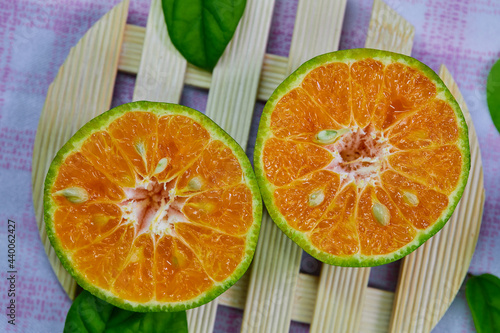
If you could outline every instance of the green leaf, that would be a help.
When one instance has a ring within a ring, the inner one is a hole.
[[[233,36],[239,21],[244,11],[246,4],[246,0],[162,0],[162,6],[169,35],[173,44],[185,58],[189,62],[197,66],[210,71],[214,68],[229,42]]]
[[[500,332],[500,279],[494,275],[488,274],[484,274],[479,276],[473,276],[467,281],[466,288],[466,296],[473,318],[476,329],[478,333],[489,333]]]
[[[488,106],[492,120],[498,131],[500,132],[500,58],[493,66],[488,76],[487,83],[487,100]]]
[[[67,315],[64,329],[64,333],[99,333],[103,332],[110,333],[162,333],[166,332],[179,333],[188,333],[186,311],[176,312],[158,312],[142,313],[125,310],[114,306],[94,296],[87,291],[83,291],[74,301]]]

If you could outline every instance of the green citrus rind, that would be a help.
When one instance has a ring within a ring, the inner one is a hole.
[[[459,105],[444,83],[435,72],[426,65],[411,57],[396,53],[373,49],[353,49],[338,51],[321,55],[311,59],[303,64],[280,84],[270,97],[263,110],[258,131],[254,154],[254,164],[255,172],[261,191],[262,196],[268,211],[275,224],[291,239],[303,249],[318,260],[331,265],[350,267],[371,267],[389,263],[400,259],[414,251],[426,241],[442,229],[451,216],[461,197],[467,183],[470,167],[470,151],[468,137],[468,126]],[[425,230],[417,230],[417,235],[412,241],[396,251],[385,255],[373,255],[369,256],[358,254],[344,257],[336,256],[320,250],[313,246],[305,234],[290,227],[274,201],[273,194],[273,185],[268,182],[265,175],[262,161],[264,144],[272,135],[270,127],[271,114],[279,100],[288,92],[298,86],[309,72],[319,66],[334,62],[352,62],[369,58],[378,60],[385,64],[399,62],[408,65],[421,71],[436,85],[437,92],[436,96],[448,102],[454,111],[459,129],[459,136],[457,145],[462,155],[463,161],[460,177],[457,187],[449,196],[449,204],[435,223]]]
[[[45,180],[44,195],[44,218],[47,234],[54,249],[63,266],[73,277],[80,286],[94,295],[114,305],[124,309],[139,312],[180,311],[197,307],[207,303],[217,297],[238,281],[248,268],[253,258],[260,230],[262,215],[262,201],[258,185],[250,162],[244,151],[233,138],[208,117],[196,110],[180,105],[166,103],[139,101],[118,106],[92,119],[74,134],[72,138],[58,151],[50,166]],[[253,223],[247,233],[245,255],[243,259],[232,274],[223,281],[215,284],[212,288],[193,299],[180,302],[159,302],[153,301],[142,303],[126,300],[92,284],[78,270],[74,268],[69,257],[55,233],[53,215],[57,207],[50,193],[51,189],[54,184],[59,168],[67,156],[73,152],[79,150],[84,141],[93,133],[101,130],[108,126],[114,120],[131,111],[151,112],[159,116],[170,115],[181,115],[190,117],[199,123],[210,133],[211,137],[220,140],[230,147],[240,163],[246,185],[250,188],[253,199]]]

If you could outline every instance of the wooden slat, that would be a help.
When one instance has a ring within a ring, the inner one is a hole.
[[[265,53],[274,5],[274,0],[254,0],[247,2],[246,9],[234,36],[214,70],[212,75],[205,114],[217,123],[243,147],[247,144],[253,112],[255,105],[261,70]],[[217,308],[218,298],[203,307],[192,311],[198,311],[197,319],[190,327],[190,332],[212,332]]]
[[[170,40],[168,34],[160,0],[152,0],[150,8],[142,52],[141,59],[134,91],[133,101],[142,100],[164,102],[179,103],[182,91],[187,62],[174,46]],[[140,41],[139,33],[138,29],[134,29],[134,37],[136,42]],[[126,37],[130,37],[130,33],[125,33]],[[123,47],[130,45],[126,42]]]
[[[358,332],[359,330],[369,276],[370,268],[357,268],[337,267],[324,264],[321,272],[318,291],[313,319],[311,327],[311,332]]]
[[[386,333],[389,329],[389,322],[393,306],[394,294],[393,292],[368,287],[365,292],[365,298],[364,305],[362,310],[360,327],[359,328],[359,332],[366,333]]]
[[[200,307],[193,309],[187,311],[187,315],[189,332],[191,333],[212,332],[214,327],[216,314],[218,305],[218,299],[217,299]]]
[[[383,1],[381,0],[374,0],[372,10],[370,24],[365,45],[366,48],[372,48],[396,52],[408,55],[411,55],[415,30],[413,26],[401,16],[398,14]]]
[[[289,241],[274,224],[266,211],[263,215],[262,225],[251,272],[247,299],[242,324],[241,332],[284,332],[288,331],[291,313],[291,300],[293,300],[293,291],[295,287],[296,267],[296,263],[300,261],[300,251],[294,248],[296,245]],[[278,325],[281,321],[281,326],[279,330],[274,326]]]
[[[139,69],[141,62],[141,58],[143,50],[144,42],[146,31],[145,27],[127,24],[125,28],[124,37],[117,70],[133,74],[138,74]]]
[[[279,84],[285,79],[287,71],[288,58],[271,54],[265,54],[263,61],[262,69],[258,87],[257,99],[266,101]],[[126,25],[125,36],[119,62],[119,70],[133,74],[137,74],[140,65],[145,33],[145,28],[133,25]],[[212,81],[212,73],[200,69],[188,63],[187,66],[184,83],[195,87],[209,89]]]
[[[266,212],[263,217],[262,228],[250,279],[249,294],[245,308],[242,327],[242,332],[288,332],[292,315],[292,309],[300,265],[302,250],[279,230]],[[287,67],[287,73],[292,72],[303,62],[317,55],[331,51],[336,50],[339,42],[346,2],[342,0],[335,1],[323,0],[306,1],[301,0],[298,6],[297,13]]]
[[[43,192],[45,176],[52,160],[57,152],[68,139],[84,124],[99,114],[109,109],[111,102],[128,11],[129,0],[126,0],[116,6],[91,27],[69,54],[49,88],[38,126],[34,146],[32,175],[34,208],[41,239],[53,269],[64,289],[72,300],[75,296],[77,284],[62,266],[55,253],[46,234],[43,218]]]
[[[366,290],[370,272],[370,268],[348,268],[323,265],[320,280],[319,290],[313,320],[311,327],[311,332],[358,332],[361,324]],[[414,30],[412,26],[384,3],[379,0],[374,0],[370,24],[365,45],[369,47],[402,53],[410,54],[413,40]]]
[[[283,80],[286,78],[287,74],[288,58],[271,54],[266,54],[264,60],[258,92],[258,99],[262,101],[267,101],[270,96]]]
[[[289,54],[287,73],[289,74],[299,67],[302,63],[312,58],[321,54],[338,50],[346,5],[346,0],[320,0],[308,1],[300,0],[297,9],[297,14]]]
[[[307,274],[299,273],[297,281],[295,294],[294,299],[292,306],[292,313],[291,320],[304,323],[311,323],[313,318],[314,309],[318,291],[319,281],[319,277]]]
[[[471,152],[471,167],[468,181],[462,198],[453,215],[441,231],[417,250],[404,259],[398,284],[391,324],[391,332],[430,332],[444,314],[455,297],[464,279],[471,261],[479,233],[484,202],[484,189],[481,158],[477,136],[466,104],[457,86],[448,70],[442,64],[440,72],[441,77],[459,103],[469,127],[469,140]]]
[[[244,148],[247,144],[251,122],[257,94],[258,85],[267,43],[274,5],[274,0],[253,0],[247,2],[245,12],[232,40],[228,46],[213,72],[207,103],[206,114],[218,124]]]

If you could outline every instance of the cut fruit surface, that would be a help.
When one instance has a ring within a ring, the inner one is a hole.
[[[411,57],[384,51],[368,49],[354,49],[334,52],[316,57],[306,62],[287,78],[275,91],[265,106],[259,127],[254,157],[255,171],[265,203],[273,220],[286,234],[306,251],[323,262],[344,266],[374,266],[400,259],[414,250],[443,227],[450,217],[462,194],[468,177],[470,162],[467,126],[459,106],[445,85],[431,69]]]
[[[178,311],[199,306],[215,298],[238,280],[248,268],[253,256],[260,227],[262,208],[260,193],[250,163],[241,147],[210,119],[197,111],[179,105],[149,102],[134,102],[117,107],[93,119],[78,131],[60,150],[50,166],[45,183],[44,208],[47,234],[63,265],[83,288],[117,306],[135,311]]]

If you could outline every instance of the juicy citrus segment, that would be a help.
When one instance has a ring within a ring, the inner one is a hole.
[[[192,196],[187,200],[182,209],[182,211],[190,221],[214,228],[230,235],[243,235],[247,233],[253,222],[252,209],[252,194],[249,188],[245,184],[240,184],[233,187],[206,191]]]
[[[54,227],[56,233],[61,240],[64,248],[68,250],[75,250],[91,244],[98,239],[108,234],[118,226],[122,218],[122,213],[119,207],[114,204],[103,203],[86,204],[62,206],[55,211],[55,223]]]
[[[415,111],[436,96],[436,85],[420,71],[410,66],[399,63],[395,63],[387,65],[384,72],[384,83],[381,95],[374,110],[373,124],[379,129],[385,129]]]
[[[211,142],[202,153],[201,155],[185,172],[181,174],[177,183],[177,190],[183,195],[195,193],[203,191],[235,185],[242,181],[242,170],[239,162],[231,149],[220,141],[216,140]]]
[[[438,146],[455,143],[459,137],[459,130],[455,114],[450,105],[442,100],[434,100],[429,103],[420,111],[404,119],[393,127],[388,134],[390,144],[402,150],[415,149],[431,146]]]
[[[421,229],[427,228],[437,220],[448,204],[448,197],[444,194],[431,189],[419,183],[413,181],[393,171],[386,171],[381,176],[382,185],[393,201],[399,210],[416,228]]]
[[[144,177],[149,176],[156,167],[156,161],[157,129],[158,117],[154,114],[143,112],[129,112],[111,123],[108,129],[109,133],[117,143],[118,146],[124,153],[135,168],[138,174]]]
[[[110,289],[113,283],[120,272],[124,263],[125,263],[135,236],[134,228],[130,226],[122,226],[115,230],[115,231],[98,242],[78,250],[72,253],[71,259],[75,268],[82,272],[89,281],[98,287],[105,289]]]
[[[367,255],[378,255],[391,253],[412,241],[416,235],[416,231],[407,220],[405,220],[387,194],[380,187],[374,188],[369,186],[361,194],[359,200],[357,216],[359,240],[362,254]],[[385,225],[379,220],[374,212],[374,204],[383,205],[388,211],[387,221]]]
[[[394,170],[414,180],[427,185],[432,188],[449,195],[456,187],[459,181],[462,168],[462,155],[457,146],[451,145],[447,145],[441,147],[424,149],[411,151],[404,151],[395,153],[389,156],[388,160]]]
[[[178,311],[201,305],[213,299],[237,281],[249,266],[253,255],[260,226],[261,208],[260,197],[251,166],[240,146],[207,117],[194,110],[171,104],[144,102],[135,102],[110,110],[87,124],[62,148],[52,163],[46,180],[45,199],[45,218],[48,235],[63,264],[80,285],[113,304],[134,311]]]
[[[353,255],[359,251],[359,242],[357,232],[357,224],[354,218],[357,200],[357,189],[351,184],[342,189],[333,202],[327,210],[324,217],[308,235],[309,238],[314,246],[323,251],[333,255]]]
[[[81,151],[84,157],[97,169],[102,172],[114,183],[122,187],[135,187],[135,173],[127,160],[119,150],[108,133],[104,131],[100,131],[92,134],[89,139],[82,146]]]
[[[193,252],[177,238],[169,236],[164,236],[158,240],[155,251],[156,258],[154,271],[156,286],[156,300],[160,302],[179,302],[187,299],[191,299],[212,288],[213,282],[206,273],[201,264]]]
[[[351,66],[350,70],[352,99],[352,111],[353,117],[357,125],[362,128],[367,126],[370,123],[383,82],[384,74],[384,65],[379,61],[371,59],[367,59],[355,62]]]
[[[344,266],[375,266],[399,259],[411,252],[442,228],[455,208],[466,184],[470,165],[467,125],[458,104],[444,84],[432,70],[413,58],[381,50],[359,49],[340,51],[319,56],[303,64],[280,85],[270,98],[263,111],[255,148],[255,169],[268,210],[275,223],[292,239],[313,256],[326,263]]]
[[[266,143],[264,147],[263,162],[267,179],[273,184],[280,186],[287,184],[298,178],[316,170],[323,168],[328,165],[333,158],[330,153],[326,150],[313,144],[281,140],[276,138],[271,138]]]
[[[169,180],[198,157],[209,142],[210,136],[207,130],[203,128],[200,124],[187,117],[173,115],[171,116],[165,116],[160,118],[158,124],[158,147],[156,159],[157,164],[153,172],[156,177],[161,181]]]
[[[245,240],[240,237],[231,236],[212,229],[197,225],[185,223],[175,223],[175,230],[178,234],[192,250],[200,261],[207,274],[214,280],[220,282],[229,276],[234,270],[243,257],[245,249]]]
[[[295,181],[287,186],[278,188],[274,193],[274,198],[278,207],[280,207],[280,211],[285,217],[292,228],[302,231],[311,230],[317,224],[332,201],[339,186],[340,180],[338,175],[330,171],[320,170],[308,175],[305,177]]]
[[[154,276],[153,272],[154,258],[154,247],[152,235],[148,233],[144,233],[135,238],[126,261],[117,277],[113,285],[113,291],[118,295],[129,300],[139,302],[146,302],[152,299],[154,295]]]
[[[111,181],[101,172],[94,167],[79,151],[67,157],[59,170],[59,172],[51,191],[53,198],[57,203],[57,205],[68,205],[86,203],[90,203],[96,201],[107,201],[118,202],[124,198],[124,193],[121,187]]]
[[[274,134],[280,138],[288,138],[300,141],[313,141],[318,132],[329,129],[338,129],[342,127],[334,121],[309,95],[304,89],[299,87],[294,89],[280,99],[272,116],[270,126]]]
[[[332,63],[327,65],[318,67],[307,74],[302,82],[302,88],[322,107],[335,110],[335,113],[329,113],[332,118],[338,123],[342,125],[348,125],[351,117],[351,112],[349,94],[350,87],[349,76],[349,67],[343,63]]]

